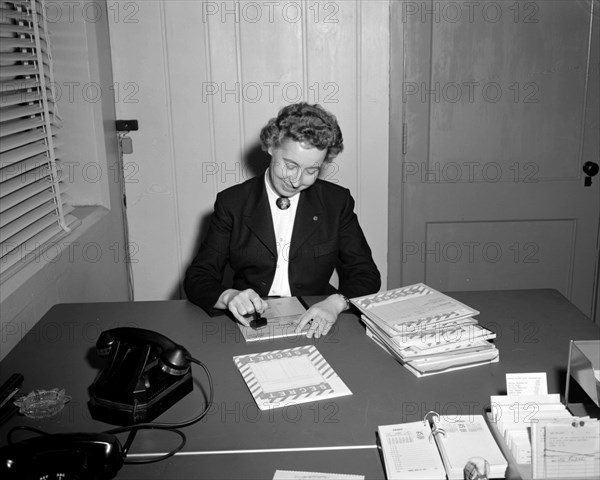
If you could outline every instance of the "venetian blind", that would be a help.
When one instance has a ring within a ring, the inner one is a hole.
[[[69,197],[65,194],[66,186],[61,180],[60,142],[57,137],[60,127],[60,120],[53,94],[53,76],[50,38],[45,17],[45,0],[2,0],[0,4],[0,278],[4,279],[32,258],[39,258],[60,235],[70,231],[77,219],[69,214],[72,210]]]

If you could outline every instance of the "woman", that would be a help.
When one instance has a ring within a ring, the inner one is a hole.
[[[209,311],[213,309],[229,310],[240,323],[249,325],[249,314],[264,312],[268,305],[262,297],[279,296],[328,295],[325,299],[313,305],[300,319],[298,331],[311,321],[307,334],[309,338],[327,334],[341,312],[350,307],[348,298],[377,292],[381,285],[380,274],[372,258],[371,251],[354,212],[354,201],[348,189],[317,178],[322,167],[333,160],[343,149],[343,137],[336,118],[319,105],[299,103],[285,106],[262,130],[260,136],[262,147],[272,157],[266,173],[218,193],[208,233],[186,274],[185,290],[189,300]],[[223,285],[223,272],[228,263],[234,271],[232,289]],[[328,282],[335,268],[339,278],[339,291],[335,290]]]

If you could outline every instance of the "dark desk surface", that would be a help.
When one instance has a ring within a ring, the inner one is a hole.
[[[195,480],[205,478],[212,480],[242,480],[253,479],[268,480],[272,478],[276,470],[284,470],[343,474],[364,475],[366,480],[377,479],[385,479],[384,468],[376,448],[363,449],[320,451],[250,453],[220,454],[205,454],[177,456],[155,464],[151,467],[130,465],[124,466],[119,473],[118,479],[173,480]]]
[[[25,375],[24,393],[36,388],[64,387],[73,399],[56,418],[37,422],[17,415],[0,427],[1,441],[5,443],[7,430],[16,425],[30,425],[50,432],[101,431],[108,429],[108,425],[91,419],[87,408],[88,390],[102,364],[95,354],[95,342],[101,331],[118,326],[131,326],[159,331],[187,348],[193,356],[204,362],[212,373],[215,391],[214,404],[205,419],[184,430],[188,439],[185,452],[212,452],[253,449],[342,447],[355,446],[368,448],[324,452],[239,454],[226,462],[221,454],[177,457],[149,468],[147,472],[156,472],[176,462],[182,470],[175,478],[185,478],[185,465],[190,466],[193,478],[216,477],[212,467],[203,473],[199,465],[222,465],[223,479],[244,468],[244,477],[271,478],[276,468],[364,474],[369,478],[383,478],[383,470],[374,446],[377,425],[418,421],[431,409],[443,414],[483,414],[489,406],[490,395],[505,394],[505,373],[546,371],[549,393],[564,393],[569,340],[600,339],[600,329],[554,290],[455,292],[451,296],[480,311],[479,323],[495,331],[500,357],[499,363],[417,379],[365,336],[364,328],[353,314],[342,314],[330,335],[318,339],[292,338],[246,343],[233,322],[225,317],[210,318],[199,308],[185,301],[79,304],[63,304],[53,307],[0,364],[0,383],[17,371]],[[234,355],[289,348],[313,343],[351,390],[354,395],[260,412],[233,361]],[[187,420],[204,407],[203,389],[208,385],[201,369],[194,367],[195,390],[156,420],[167,422]],[[166,452],[176,440],[163,436],[139,434],[130,452]],[[118,478],[132,478],[147,467],[126,467]],[[302,468],[283,465],[284,457],[295,465],[308,465]]]

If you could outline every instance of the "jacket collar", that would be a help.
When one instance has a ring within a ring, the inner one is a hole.
[[[270,208],[263,175],[259,175],[251,180],[250,191],[244,209],[245,222],[248,227],[274,256],[278,255]],[[299,202],[294,223],[290,252],[290,258],[294,258],[296,252],[314,232],[323,221],[324,206],[321,195],[321,180],[317,180],[314,185],[302,192]]]

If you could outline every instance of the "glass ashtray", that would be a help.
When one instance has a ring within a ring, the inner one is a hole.
[[[55,415],[60,412],[71,399],[71,397],[65,394],[65,390],[56,388],[51,390],[35,390],[26,395],[21,396],[14,400],[14,404],[19,407],[19,413],[24,415],[29,418],[38,419],[50,417]]]

